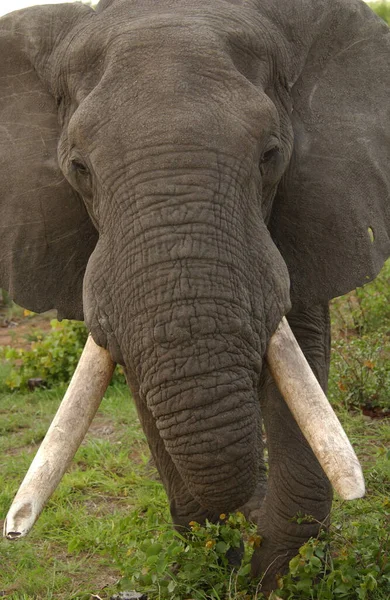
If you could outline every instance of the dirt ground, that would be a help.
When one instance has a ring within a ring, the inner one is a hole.
[[[34,337],[41,332],[47,332],[50,328],[50,320],[56,317],[56,311],[51,311],[41,314],[34,314],[24,310],[23,308],[16,306],[7,307],[0,303],[0,346],[12,346],[18,348],[29,348]]]

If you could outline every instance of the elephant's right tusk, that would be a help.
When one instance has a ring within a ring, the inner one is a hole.
[[[267,361],[271,372],[290,410],[332,485],[343,499],[350,500],[362,497],[365,492],[364,480],[360,464],[346,434],[312,371],[285,318],[283,318],[276,331],[270,340],[267,352]]]
[[[111,379],[115,366],[108,351],[97,346],[90,334],[72,379],[65,395],[47,433],[15,497],[4,523],[4,536],[11,540],[25,536],[30,530],[39,516],[45,504],[55,490],[81,443],[98,408]]]

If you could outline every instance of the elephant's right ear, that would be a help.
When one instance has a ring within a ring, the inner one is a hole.
[[[30,8],[14,12],[0,19],[0,276],[0,287],[6,289],[17,303],[38,313],[55,307],[61,317],[82,319],[82,283],[87,261],[96,243],[97,234],[79,197],[64,178],[57,161],[57,146],[59,133],[56,102],[50,93],[45,76],[51,55],[65,37],[87,19],[93,18],[93,10],[80,4],[64,4]]]

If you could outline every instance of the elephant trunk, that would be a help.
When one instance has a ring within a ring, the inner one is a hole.
[[[126,217],[116,222],[117,227],[126,226],[117,236],[120,241],[115,246],[108,234],[102,234],[86,272],[85,301],[87,322],[96,341],[111,349],[109,328],[116,338],[122,360],[139,397],[141,411],[147,408],[153,416],[159,435],[188,489],[200,504],[206,508],[228,511],[242,505],[250,496],[257,482],[261,434],[258,419],[258,386],[267,340],[288,308],[288,275],[284,264],[259,214],[260,207],[243,210],[242,182],[232,179],[233,165],[225,178],[218,163],[206,163],[203,154],[188,155],[183,149],[183,154],[163,157],[165,170],[170,167],[169,175],[160,176],[155,180],[133,178],[134,199],[128,199],[129,184],[116,183],[125,195],[115,201]],[[94,279],[100,261],[106,261],[109,255],[111,262],[104,270],[108,289],[115,290],[116,298],[108,318],[102,318],[97,294],[102,278]]]
[[[258,470],[260,459],[260,434],[258,402],[256,393],[258,373],[247,368],[244,348],[241,354],[235,351],[227,336],[216,335],[203,339],[199,339],[192,343],[193,356],[186,356],[186,346],[166,354],[163,361],[156,364],[156,373],[152,387],[141,385],[141,391],[155,420],[157,428],[167,450],[192,496],[205,508],[228,512],[245,503],[252,494],[258,479]],[[170,365],[175,365],[176,377],[169,376]]]

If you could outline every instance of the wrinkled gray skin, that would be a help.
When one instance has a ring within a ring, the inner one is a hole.
[[[97,343],[109,349],[115,361],[124,365],[150,447],[167,492],[174,522],[180,526],[245,506],[257,520],[264,540],[252,563],[255,576],[266,570],[265,587],[271,588],[299,546],[329,520],[331,488],[269,375],[264,360],[268,340],[284,314],[289,313],[289,322],[321,384],[326,389],[329,358],[328,300],[374,278],[389,253],[389,30],[360,0],[113,0],[103,0],[96,11],[78,4],[30,8],[0,19],[0,135],[1,225],[0,283],[19,303],[37,312],[56,307],[61,317],[84,318]],[[269,475],[267,487],[262,453],[261,417],[268,433]],[[297,524],[292,518],[298,513],[312,515],[316,520]]]

